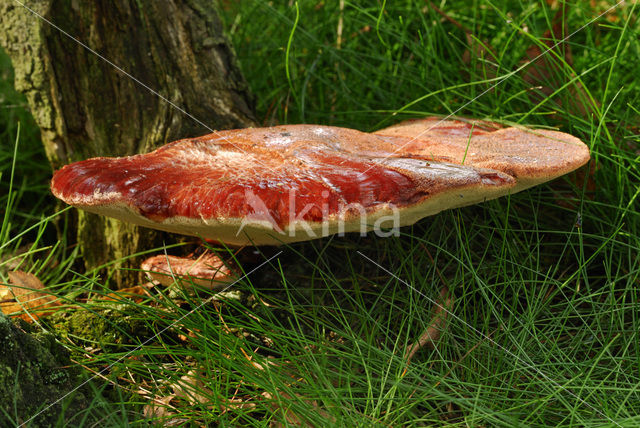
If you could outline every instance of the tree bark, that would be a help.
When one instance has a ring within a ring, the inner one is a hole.
[[[237,128],[255,125],[252,98],[229,42],[224,34],[215,4],[210,0],[114,0],[107,2],[83,2],[72,0],[0,0],[0,43],[11,57],[15,70],[15,88],[26,94],[30,108],[39,127],[47,155],[54,169],[71,162],[97,156],[120,156],[146,152],[175,139],[209,133],[214,129]],[[162,234],[91,214],[78,212],[77,240],[88,269],[162,244]],[[119,269],[114,276],[119,286],[139,276]]]

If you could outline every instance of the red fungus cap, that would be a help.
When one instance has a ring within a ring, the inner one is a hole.
[[[476,129],[471,140],[474,153],[469,155],[470,162],[461,163],[460,145],[469,141],[469,130],[440,129],[425,136],[411,128],[394,127],[371,134],[343,128],[312,125],[289,125],[273,127],[224,131],[197,138],[176,141],[148,154],[119,158],[94,158],[65,166],[54,174],[51,185],[53,195],[78,208],[153,228],[211,239],[233,245],[260,244],[272,245],[312,239],[340,232],[359,231],[385,225],[385,221],[395,221],[388,226],[408,225],[424,217],[446,209],[472,204],[504,195],[518,188],[521,178],[528,187],[532,180],[510,166],[525,164],[518,159],[520,147],[542,144],[545,150],[550,146],[579,145],[585,154],[578,160],[559,152],[561,159],[549,169],[544,169],[543,161],[537,162],[533,181],[544,175],[553,178],[588,161],[588,150],[579,140],[566,134],[545,131]],[[500,133],[507,139],[502,148],[519,147],[513,154],[496,153],[500,147],[485,136]],[[492,149],[482,158],[475,138],[484,138]],[[528,162],[535,158],[536,148],[530,146]],[[439,139],[445,142],[445,149],[435,150]],[[558,162],[566,167],[558,169]]]

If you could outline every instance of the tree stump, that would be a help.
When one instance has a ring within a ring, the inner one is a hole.
[[[83,2],[55,0],[0,0],[0,44],[10,56],[14,67],[16,89],[25,93],[34,118],[40,129],[47,156],[54,169],[71,162],[97,156],[120,156],[146,152],[172,140],[209,133],[214,129],[239,128],[255,125],[252,98],[229,41],[225,36],[215,3],[210,0],[135,0],[116,0],[108,2]],[[83,212],[77,212],[77,239],[87,268],[95,267],[161,244],[163,234]],[[119,286],[139,278],[136,272],[119,270],[113,275]]]

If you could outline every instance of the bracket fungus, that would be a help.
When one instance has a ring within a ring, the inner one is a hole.
[[[170,286],[177,280],[181,280],[186,283],[191,283],[202,288],[217,290],[223,289],[234,282],[237,278],[236,272],[227,266],[224,261],[215,254],[206,250],[198,256],[192,254],[186,257],[180,257],[169,255],[159,255],[148,258],[141,264],[141,268],[152,281],[159,283],[165,286]]]
[[[65,166],[54,174],[51,184],[53,194],[67,203],[87,211],[113,217],[147,227],[219,241],[231,245],[271,245],[312,239],[337,233],[407,225],[446,209],[469,205],[519,191],[572,171],[589,161],[589,149],[578,138],[556,131],[508,128],[489,122],[427,118],[403,123],[372,133],[343,128],[313,125],[292,125],[223,131],[196,138],[185,139],[168,144],[150,153],[119,158],[94,158]]]

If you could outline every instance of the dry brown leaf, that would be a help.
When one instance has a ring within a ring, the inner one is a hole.
[[[191,370],[185,375],[181,377],[179,381],[171,386],[174,393],[172,397],[182,398],[187,401],[192,405],[203,405],[210,409],[213,407],[212,398],[215,394],[213,390],[207,388],[202,380],[202,376],[197,370]],[[255,407],[255,403],[241,398],[229,398],[219,397],[219,405],[218,410],[224,413],[231,409],[250,409]]]
[[[210,389],[205,387],[204,383],[201,379],[199,374],[196,370],[191,370],[185,375],[181,377],[179,381],[171,386],[175,396],[187,400],[190,404],[194,405],[196,404],[209,405],[214,394],[214,392]]]
[[[425,346],[434,347],[436,341],[440,338],[441,334],[445,327],[448,314],[451,310],[453,305],[453,299],[449,292],[448,288],[444,287],[441,291],[440,296],[440,301],[443,303],[436,303],[434,309],[434,314],[430,323],[424,333],[420,336],[418,340],[408,347],[406,351],[407,366],[410,363],[416,352]]]
[[[523,80],[537,90],[528,92],[530,99],[537,104],[541,102],[567,83],[567,79],[576,77],[572,69],[569,76],[564,68],[573,66],[573,59],[570,44],[564,40],[570,33],[567,21],[567,17],[570,7],[567,2],[560,6],[552,21],[552,28],[546,31],[540,39],[545,41],[543,47],[535,43],[529,47],[521,64],[531,63],[523,71]],[[561,102],[566,100],[568,104],[563,106],[567,112],[573,115],[585,118],[589,117],[593,111],[592,101],[580,81],[576,81],[566,88],[568,95],[552,100],[556,105],[561,106]]]
[[[8,273],[9,279],[9,284],[5,284],[0,285],[0,308],[5,315],[20,318],[28,322],[32,322],[37,319],[48,315],[54,312],[51,308],[61,305],[57,298],[48,293],[41,291],[46,289],[42,283],[35,275],[21,271],[12,271]]]
[[[313,427],[315,426],[305,419],[297,415],[290,409],[280,407],[280,403],[284,403],[287,401],[292,401],[292,397],[284,392],[279,392],[280,400],[273,397],[273,395],[268,392],[263,392],[262,397],[267,400],[270,406],[274,412],[280,412],[286,421],[286,425],[275,421],[269,426],[274,427],[294,426],[299,427]],[[325,419],[327,423],[327,426],[331,426],[335,423],[335,419],[327,412],[321,408],[320,408],[316,400],[309,400],[298,394],[296,395],[299,399],[308,403],[311,407],[315,409],[316,413]]]
[[[176,396],[172,395],[169,395],[164,397],[159,398],[155,398],[149,401],[149,403],[143,406],[143,414],[145,418],[152,419],[165,419],[175,414],[170,408],[170,401]]]

